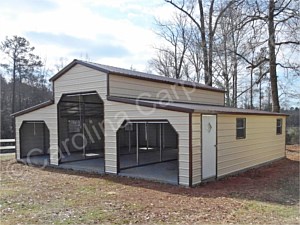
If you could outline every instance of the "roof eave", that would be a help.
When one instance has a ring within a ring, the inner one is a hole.
[[[108,73],[109,73],[109,71],[98,67],[82,61],[76,59],[75,58],[72,62],[65,67],[52,77],[48,80],[51,82],[52,82],[56,80],[60,77],[67,72],[76,65],[79,64],[85,66],[89,68],[94,69],[101,72]]]
[[[219,114],[223,114],[240,115],[253,115],[270,116],[290,116],[287,114],[282,113],[262,112],[264,111],[260,112],[254,112],[256,111],[252,112],[227,112],[216,110],[195,110],[195,112],[200,113],[206,113]]]
[[[9,116],[15,117],[26,114],[33,111],[43,108],[50,105],[54,104],[54,100],[52,99],[50,100],[49,100],[45,102],[39,104],[28,108],[14,113]]]
[[[179,85],[186,87],[190,87],[205,90],[216,92],[220,92],[224,93],[227,92],[223,89],[214,88],[214,87],[197,86],[189,84],[185,84],[184,81],[180,82],[170,81],[159,80],[154,78],[148,77],[141,77],[118,72],[110,71],[80,60],[74,59],[72,62],[65,67],[52,77],[48,81],[52,82],[56,80],[60,77],[67,72],[77,64],[79,64],[95,70],[109,74],[112,74],[124,76],[137,79],[143,80],[147,80],[160,83],[176,84]]]

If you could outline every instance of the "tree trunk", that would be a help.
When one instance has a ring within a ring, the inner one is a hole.
[[[206,37],[205,33],[205,18],[203,8],[202,0],[198,0],[200,14],[200,18],[201,30],[200,29],[201,37],[201,46],[203,50],[204,66],[205,80],[205,84],[212,86],[211,83],[212,83],[212,79],[210,78],[209,69],[209,61],[207,45]]]
[[[237,72],[238,68],[237,68],[238,66],[236,54],[234,54],[233,57],[234,63],[233,78],[233,106],[236,107],[237,107]]]
[[[13,84],[12,99],[12,113],[16,112],[15,111],[15,104],[16,90],[15,92],[16,88],[16,61],[17,60],[13,59],[13,82],[12,86]],[[11,121],[12,127],[12,134],[14,138],[15,136],[15,120],[13,116],[12,119],[12,123]]]
[[[280,112],[280,107],[278,93],[277,80],[276,63],[276,59],[275,38],[275,32],[274,19],[275,1],[273,0],[269,0],[269,8],[268,25],[269,41],[268,39],[269,55],[269,60],[270,74],[270,78],[272,94],[272,111],[275,112]]]
[[[259,66],[259,77],[261,78],[259,81],[259,110],[261,110],[262,104],[262,77],[261,79],[262,76],[262,66]]]
[[[12,90],[13,88],[12,95],[12,115],[15,111],[15,96],[16,90],[15,92],[16,86],[16,63],[14,59],[13,66],[13,82],[12,86],[13,84]]]
[[[250,75],[250,109],[253,109],[253,68],[251,68]]]

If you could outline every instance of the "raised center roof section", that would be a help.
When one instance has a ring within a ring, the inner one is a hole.
[[[196,88],[208,90],[220,92],[226,92],[222,89],[221,89],[198,83],[189,81],[185,81],[167,77],[152,74],[126,69],[116,67],[112,66],[104,65],[96,63],[79,60],[75,59],[69,64],[50,79],[50,81],[54,81],[57,79],[77,64],[78,64],[100,71],[109,74],[113,74],[130,77],[138,79],[150,80],[150,81],[166,83],[179,85],[189,87],[196,87]]]

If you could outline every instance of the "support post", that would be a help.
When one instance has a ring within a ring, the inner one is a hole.
[[[85,121],[85,106],[84,101],[80,101],[80,106],[78,107],[81,107],[80,114],[82,115],[80,115],[82,119],[81,120],[82,137],[83,144],[82,142],[83,149],[83,153],[85,160],[86,158],[86,151],[85,140],[87,141],[85,137],[84,127]],[[81,98],[81,96],[78,97]]]
[[[162,162],[162,124],[160,124],[159,128],[160,126],[160,137],[159,135],[160,139],[160,162]]]
[[[149,149],[148,150],[149,146],[148,139],[148,123],[145,123],[145,133],[146,139],[146,143],[147,153]]]
[[[163,123],[162,125],[162,150],[166,149],[165,148],[165,127]]]
[[[129,149],[128,150],[130,154],[131,150],[131,132],[130,129],[128,134],[129,136],[128,142],[129,148],[128,146]]]
[[[138,123],[136,123],[136,164],[139,165],[139,132],[138,127],[139,129]]]

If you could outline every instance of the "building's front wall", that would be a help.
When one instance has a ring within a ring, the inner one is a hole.
[[[105,107],[105,158],[106,172],[111,173],[117,173],[117,158],[116,133],[118,129],[121,125],[123,121],[127,119],[136,120],[168,120],[178,133],[179,145],[179,184],[184,185],[189,185],[189,114],[187,113],[177,112],[151,108],[115,102],[107,101]]]
[[[194,103],[216,105],[224,105],[224,93],[216,91],[206,90],[196,88],[184,87],[177,84],[169,84],[158,82],[151,81],[140,79],[131,78],[118,75],[111,74],[109,75],[110,93],[111,96],[116,96],[132,98],[146,99],[157,100],[161,100],[175,102],[181,102]]]
[[[285,156],[285,126],[286,122],[284,116],[251,115],[241,115],[219,114],[217,120],[217,176],[219,177],[259,165]],[[236,118],[246,118],[246,139],[236,139]],[[282,127],[282,135],[276,135],[276,120],[281,117],[283,122]]]
[[[105,135],[105,171],[109,173],[117,173],[117,159],[116,136],[116,132],[125,119],[151,119],[168,120],[178,133],[179,137],[179,183],[183,185],[189,185],[189,120],[188,113],[176,112],[158,109],[143,107],[121,103],[114,102],[106,100],[107,94],[107,74],[77,64],[54,82],[54,95],[55,103],[51,105],[20,116],[16,116],[16,127],[17,132],[16,136],[17,142],[17,156],[20,157],[19,140],[19,129],[23,120],[44,120],[49,129],[50,135],[50,163],[54,165],[58,165],[58,141],[57,118],[57,105],[60,99],[63,94],[94,91],[97,91],[104,103]]]
[[[44,121],[47,126],[49,130],[50,152],[50,163],[56,165],[58,164],[57,151],[58,153],[58,145],[57,124],[57,111],[56,106],[57,105],[53,104],[26,114],[21,115],[16,117],[15,123],[16,129],[16,156],[19,161],[20,157],[20,128],[24,120],[25,121]]]
[[[94,91],[97,91],[102,100],[106,100],[107,86],[107,76],[106,74],[84,66],[80,65],[76,65],[68,71],[62,76],[55,80],[54,84],[54,104],[22,115],[16,117],[16,145],[17,159],[21,158],[20,157],[20,146],[19,139],[20,141],[19,131],[22,121],[28,120],[33,121],[41,120],[45,122],[49,130],[50,134],[50,163],[54,165],[58,165],[58,140],[57,117],[57,105],[62,95],[63,94]]]
[[[61,98],[62,94],[73,93],[93,91],[97,91],[103,101],[106,99],[107,91],[107,75],[104,73],[84,66],[77,64],[72,68],[56,80],[54,81],[54,85],[55,103],[57,104]]]

